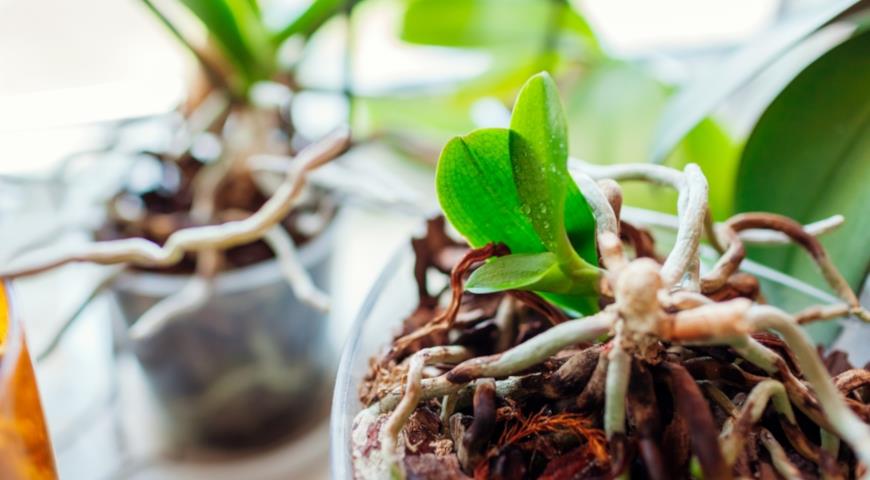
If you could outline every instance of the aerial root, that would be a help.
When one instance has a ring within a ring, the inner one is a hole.
[[[398,436],[407,420],[416,408],[422,394],[422,373],[425,366],[432,363],[451,362],[459,361],[470,356],[470,352],[463,347],[455,346],[440,346],[424,349],[412,355],[408,361],[408,367],[404,393],[400,401],[384,424],[381,435],[381,444],[385,452],[391,455],[396,455],[396,450],[398,443]]]
[[[453,268],[450,277],[451,299],[447,308],[424,326],[394,341],[390,352],[386,358],[393,359],[401,356],[410,345],[419,340],[435,333],[447,331],[452,327],[460,307],[463,293],[464,277],[473,266],[492,257],[508,254],[509,250],[504,245],[490,243],[481,248],[469,250]]]
[[[221,250],[248,243],[263,237],[270,228],[280,222],[296,204],[310,172],[333,159],[344,151],[349,143],[349,132],[345,129],[340,129],[303,149],[296,158],[302,166],[297,175],[287,178],[259,210],[246,219],[222,224],[187,228],[173,232],[162,247],[155,243],[142,238],[133,238],[93,243],[60,249],[51,247],[33,252],[7,267],[0,270],[0,276],[10,278],[39,273],[68,263],[85,261],[100,264],[111,264],[124,263],[149,267],[157,267],[173,265],[182,259],[185,253],[210,249]]]

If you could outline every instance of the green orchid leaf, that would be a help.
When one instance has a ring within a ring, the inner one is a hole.
[[[489,289],[520,288],[536,291],[553,303],[573,312],[591,313],[598,308],[598,270],[594,265],[597,260],[594,238],[594,219],[587,203],[569,176],[567,169],[567,128],[555,84],[547,74],[539,74],[530,79],[519,94],[512,119],[512,129],[481,129],[448,142],[441,154],[436,173],[436,189],[441,207],[451,224],[476,248],[491,242],[505,243],[513,254],[510,260],[495,259],[490,261],[470,284],[472,288]]]
[[[477,248],[491,242],[505,243],[514,253],[537,253],[546,251],[529,220],[519,213],[520,205],[514,183],[509,151],[509,131],[505,129],[481,129],[462,137],[457,137],[448,142],[441,154],[436,171],[436,189],[441,207],[449,221],[466,239],[470,245]]]
[[[489,293],[510,290],[548,290],[553,288],[564,289],[571,283],[561,270],[556,256],[550,252],[544,252],[535,254],[515,254],[492,258],[473,272],[466,281],[465,289],[473,293]]]
[[[870,197],[867,181],[870,177],[870,54],[870,31],[863,30],[827,52],[797,75],[765,110],[752,131],[743,153],[736,185],[736,204],[739,211],[773,211],[806,223],[836,214],[844,214],[846,221],[838,230],[821,238],[832,260],[856,291],[870,270],[870,250],[866,247],[870,232],[870,217],[867,213]],[[775,268],[821,286],[824,282],[807,255],[795,247],[750,248],[749,256]]]
[[[560,30],[573,33],[592,51],[599,51],[598,43],[588,23],[566,3],[561,2],[534,0],[414,0],[409,3],[403,18],[401,38],[412,43],[453,47],[532,47],[539,50],[555,27]]]
[[[515,254],[494,258],[474,271],[467,281],[465,287],[469,291],[473,293],[489,293],[510,290],[523,290],[576,295],[592,295],[597,294],[591,283],[579,282],[569,277],[561,270],[557,257],[551,251],[535,254]]]
[[[594,220],[588,206],[582,196],[573,195],[569,204],[569,187],[574,185],[567,171],[567,124],[555,81],[546,73],[541,73],[532,77],[524,86],[518,96],[511,119],[510,146],[510,158],[521,211],[530,221],[547,250],[554,253],[563,267],[580,272],[590,266],[578,256],[569,238],[566,222],[566,210],[572,214],[567,218],[575,228],[579,223],[588,234],[587,238],[594,237]]]

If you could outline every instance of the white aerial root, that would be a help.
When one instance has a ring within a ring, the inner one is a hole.
[[[674,188],[679,193],[678,208],[678,216],[679,222],[675,246],[668,256],[662,269],[662,276],[666,285],[670,287],[676,285],[692,266],[692,261],[697,255],[708,212],[708,187],[706,179],[696,164],[688,164],[682,172],[672,168],[649,164],[628,164],[603,166],[591,164],[574,159],[569,159],[569,172],[584,173],[597,180],[608,179],[619,181],[640,180]]]
[[[219,250],[247,243],[261,238],[274,225],[280,222],[295,205],[306,183],[308,173],[339,155],[348,146],[349,134],[348,129],[341,129],[302,150],[296,160],[303,165],[297,175],[289,176],[263,206],[248,218],[219,225],[196,227],[178,230],[169,237],[163,247],[142,238],[134,238],[103,242],[97,242],[64,251],[51,248],[34,252],[15,263],[0,270],[0,276],[13,277],[39,273],[58,266],[73,262],[86,261],[101,264],[130,263],[150,267],[171,265],[181,260],[185,252],[213,249]]]
[[[667,286],[674,286],[686,275],[685,288],[694,291],[698,289],[705,291],[713,290],[725,284],[729,275],[738,269],[739,261],[733,261],[745,254],[742,243],[779,244],[796,241],[786,233],[764,229],[747,229],[736,234],[729,232],[728,225],[713,225],[708,206],[707,181],[697,164],[688,164],[682,173],[673,168],[650,164],[596,165],[573,159],[569,159],[569,170],[577,183],[585,185],[584,195],[589,188],[584,176],[598,180],[606,179],[627,181],[640,180],[674,188],[678,193],[678,214],[676,224],[670,220],[671,216],[654,212],[643,212],[644,221],[677,229],[676,241],[662,268],[662,276]],[[855,294],[824,251],[810,252],[828,283],[843,300],[852,307],[850,313],[865,321],[870,321],[870,312],[862,308]],[[698,251],[702,233],[706,228],[708,237],[716,249],[724,253],[711,273],[700,279]],[[814,237],[830,232],[844,222],[842,215],[836,215],[807,225],[802,230],[805,234]],[[627,213],[639,212],[635,209],[626,208]]]
[[[662,278],[666,286],[672,286],[678,283],[698,256],[698,251],[707,213],[708,184],[705,178],[696,164],[688,164],[684,171],[687,195],[686,207],[680,211],[680,225],[674,247],[666,259],[661,272]]]
[[[466,348],[459,346],[439,346],[421,350],[410,357],[408,361],[408,368],[405,389],[401,400],[385,423],[381,433],[381,444],[384,452],[390,455],[395,455],[398,442],[398,437],[405,423],[419,403],[422,392],[421,384],[423,369],[427,364],[443,362],[456,362],[468,358],[471,354]]]
[[[597,314],[561,323],[502,353],[491,357],[480,357],[467,360],[448,372],[448,378],[457,383],[465,383],[476,378],[487,377],[501,378],[533,366],[550,357],[567,346],[594,339],[608,332],[617,316],[612,309],[605,309]]]
[[[368,202],[378,206],[400,210],[407,209],[414,213],[425,214],[427,209],[423,205],[423,200],[398,179],[386,174],[375,175],[371,172],[359,169],[353,169],[338,162],[324,166],[311,174],[309,180],[311,184],[345,195],[352,199]],[[294,175],[298,165],[292,157],[277,155],[261,155],[250,156],[247,163],[254,173],[254,179],[259,189],[267,195],[271,195],[286,175]]]
[[[196,274],[190,277],[182,289],[158,301],[142,314],[129,329],[128,338],[133,342],[143,341],[157,334],[172,322],[185,315],[191,314],[204,306],[212,296],[214,292],[213,278],[219,267],[220,258],[218,252],[212,248],[199,252],[196,263]]]
[[[269,245],[276,257],[282,272],[296,297],[304,303],[321,312],[327,312],[330,307],[329,296],[318,288],[314,283],[307,270],[303,267],[292,239],[285,229],[279,224],[269,229],[263,237],[264,241]]]
[[[734,420],[743,423],[739,428],[749,429],[760,420],[769,402],[773,403],[774,409],[780,414],[791,424],[796,424],[796,419],[785,388],[781,382],[771,379],[767,379],[756,385],[751,391],[744,402],[743,407]],[[742,450],[746,440],[746,432],[733,430],[734,422],[729,422],[723,431],[721,440],[723,453],[728,465],[733,465],[739,454]]]
[[[812,388],[826,417],[839,436],[847,442],[864,465],[870,466],[870,427],[861,420],[848,406],[834,384],[810,339],[793,318],[775,307],[763,305],[754,305],[747,314],[747,322],[753,328],[759,330],[772,329],[781,334],[796,356],[804,376]],[[864,478],[870,478],[870,472]]]
[[[581,171],[571,171],[570,174],[588,203],[595,219],[596,232],[599,236],[606,231],[618,236],[619,228],[619,221],[607,196],[602,190],[598,183],[589,176]]]
[[[785,478],[790,479],[796,479],[804,477],[800,471],[789,459],[784,449],[774,437],[768,429],[761,428],[759,437],[762,443],[769,452],[774,467],[777,472]]]
[[[608,353],[608,362],[605,386],[605,401],[604,424],[605,432],[608,439],[612,439],[614,434],[621,434],[625,432],[625,417],[626,413],[625,404],[630,376],[631,362],[631,356],[623,349],[622,322],[618,322],[615,327],[616,334],[613,339],[611,349]]]
[[[202,307],[212,295],[213,285],[211,279],[199,275],[191,277],[182,289],[160,300],[135,321],[129,330],[129,338],[136,342],[144,340],[159,332],[171,322],[183,315],[191,313]]]

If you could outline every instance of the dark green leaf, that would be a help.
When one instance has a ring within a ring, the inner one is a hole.
[[[572,195],[572,201],[568,205],[569,187],[573,185],[567,170],[567,124],[555,82],[547,73],[541,73],[530,78],[518,95],[511,118],[510,157],[521,211],[530,221],[545,247],[556,255],[564,268],[580,271],[589,266],[576,253],[569,238],[566,223],[566,209],[573,213],[567,218],[574,222],[582,222],[589,237],[593,237],[594,224],[589,207],[581,196]]]
[[[710,69],[682,90],[669,104],[661,118],[654,142],[650,151],[652,160],[658,163],[663,163],[681,140],[727,96],[746,83],[787,49],[809,34],[834,20],[847,9],[857,3],[858,0],[840,0],[821,4],[811,10],[795,16],[758,38],[750,40],[745,48],[718,64],[717,68]]]
[[[537,253],[545,250],[529,220],[519,213],[520,206],[513,178],[509,147],[509,131],[505,129],[481,129],[462,137],[453,138],[445,147],[438,162],[436,174],[436,189],[441,207],[451,224],[475,247],[480,247],[490,242],[503,242],[515,253]]]
[[[833,214],[843,214],[846,220],[845,226],[821,239],[832,259],[853,287],[857,288],[867,274],[870,263],[870,215],[866,212],[870,201],[870,189],[867,185],[870,170],[870,32],[864,31],[829,51],[801,72],[766,109],[753,130],[744,149],[736,186],[737,207],[741,211],[760,210],[781,213],[802,222],[814,221]],[[817,284],[821,283],[818,273],[805,254],[795,248],[763,248],[750,250],[750,255],[768,265]]]

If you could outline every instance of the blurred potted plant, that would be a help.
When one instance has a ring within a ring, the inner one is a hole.
[[[352,478],[593,478],[631,474],[654,478],[755,476],[766,470],[790,478],[811,475],[869,478],[870,428],[866,414],[867,398],[853,389],[870,383],[867,369],[852,369],[839,353],[823,357],[800,325],[850,315],[870,322],[870,317],[814,235],[827,231],[770,213],[740,213],[715,226],[709,220],[708,183],[698,166],[690,163],[682,171],[660,165],[632,164],[604,167],[568,159],[568,125],[554,81],[544,73],[531,78],[518,95],[509,128],[481,129],[448,142],[439,161],[436,183],[442,210],[472,248],[464,248],[436,227],[414,242],[419,304],[385,351],[371,360],[350,355],[369,368],[358,393],[364,409],[347,411],[338,396],[334,421],[348,432],[333,444],[354,468],[336,470]],[[816,306],[791,314],[763,302],[756,278],[738,271],[746,256],[745,243],[799,243],[840,298],[832,305]],[[635,180],[664,184],[678,192],[680,204],[674,247],[661,259],[651,236],[624,220],[620,182]],[[724,247],[708,272],[701,272],[701,238]],[[430,269],[449,274],[449,286],[433,297],[428,287]],[[360,367],[342,362],[341,376]]]
[[[282,221],[305,199],[309,173],[335,158],[349,147],[349,133],[342,129],[299,151],[292,168],[258,210],[217,222],[174,230],[162,245],[142,237],[92,242],[70,248],[51,246],[24,254],[3,267],[0,277],[13,278],[37,273],[71,262],[82,261],[153,270],[175,267],[191,254],[199,255],[198,266],[215,260],[215,254],[265,238],[274,250],[276,267],[265,264],[238,271],[222,272],[214,267],[186,276],[179,289],[150,305],[125,331],[125,339],[136,352],[167,411],[181,446],[238,448],[262,445],[290,432],[293,427],[311,420],[310,413],[320,408],[311,401],[328,374],[318,336],[323,318],[299,308],[293,295],[312,303],[325,302],[293,247]],[[281,286],[292,285],[292,293],[276,287],[269,270],[275,267],[283,279]],[[233,280],[249,280],[251,285],[233,285]],[[139,306],[131,302],[128,312]],[[122,289],[119,295],[133,295]]]
[[[281,225],[207,251],[188,251],[171,261],[134,261],[106,281],[118,300],[123,319],[119,339],[134,351],[167,415],[169,431],[176,452],[204,448],[235,449],[264,446],[321,417],[316,395],[327,393],[332,365],[324,336],[328,297],[323,291],[330,266],[332,231],[337,199],[321,182],[294,185],[293,204],[277,216],[269,199],[291,185],[284,180],[304,176],[306,139],[295,132],[290,103],[299,87],[281,51],[289,37],[307,38],[340,10],[341,1],[315,0],[278,29],[267,27],[267,14],[256,1],[186,0],[161,3],[143,0],[144,4],[197,59],[202,75],[191,86],[180,124],[168,120],[160,125],[173,133],[167,145],[151,146],[133,156],[128,180],[108,204],[107,220],[94,232],[97,240],[146,241],[169,248],[175,234],[186,228],[252,221],[257,211],[273,209],[267,222]],[[312,145],[308,155],[334,157],[350,144],[346,132],[331,135],[326,145]],[[196,42],[197,32],[190,32],[191,19],[205,27],[205,42]]]
[[[265,445],[310,422],[311,396],[328,388],[331,357],[323,347],[328,298],[319,290],[328,283],[335,199],[318,187],[306,189],[298,205],[281,222],[284,228],[271,230],[264,238],[232,248],[187,256],[175,267],[127,269],[112,284],[128,328],[144,328],[155,314],[163,318],[167,307],[178,317],[144,339],[136,338],[130,343],[169,416],[175,444],[225,448],[241,448]],[[155,2],[144,0],[145,5],[196,57],[204,75],[202,92],[192,91],[185,120],[188,137],[155,156],[161,173],[150,188],[122,192],[110,203],[109,220],[97,233],[99,239],[142,237],[162,244],[179,228],[243,218],[263,205],[271,192],[264,179],[255,177],[253,159],[257,154],[291,158],[306,141],[294,132],[290,106],[295,88],[292,71],[281,65],[280,47],[290,36],[308,36],[339,10],[337,1],[314,1],[295,19],[276,32],[266,26],[266,15],[256,2],[210,1],[178,1],[165,6],[182,5],[200,21],[208,34],[204,46],[197,46]],[[205,140],[218,148],[202,156],[196,147]],[[267,88],[273,97],[264,101],[258,89]],[[194,302],[179,308],[179,294]]]

